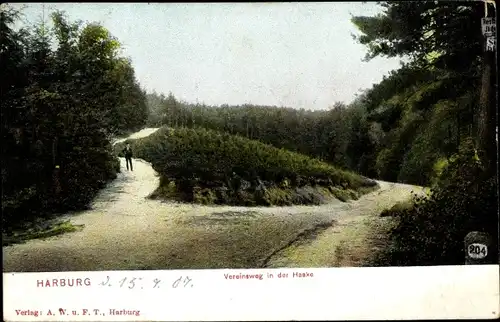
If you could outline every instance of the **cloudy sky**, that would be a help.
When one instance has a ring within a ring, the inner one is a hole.
[[[24,21],[30,23],[38,21],[45,14],[46,20],[51,9],[65,10],[71,19],[102,23],[123,45],[123,55],[131,58],[139,81],[146,90],[167,93],[171,91],[176,97],[189,102],[204,102],[211,105],[249,103],[311,109],[325,109],[337,101],[350,102],[358,91],[380,81],[387,72],[399,66],[399,59],[376,59],[367,63],[362,61],[367,49],[356,43],[350,35],[358,33],[355,27],[350,21],[351,15],[374,15],[380,10],[375,3],[346,2],[342,3],[248,3],[244,4],[228,3],[185,3],[181,4],[165,3],[148,4],[104,3],[46,3],[44,12],[42,4],[14,4],[15,8],[25,6]]]

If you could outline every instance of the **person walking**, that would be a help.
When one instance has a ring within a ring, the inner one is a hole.
[[[130,165],[130,170],[133,171],[132,158],[133,155],[132,150],[130,146],[130,144],[127,144],[123,151],[125,157],[127,170],[129,170],[129,163]]]

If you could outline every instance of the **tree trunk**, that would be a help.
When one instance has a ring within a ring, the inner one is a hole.
[[[457,115],[457,131],[455,141],[456,139],[456,145],[454,150],[455,152],[459,151],[460,146],[461,142],[460,132],[461,126],[460,112],[458,112]]]
[[[479,147],[481,156],[487,166],[489,171],[495,171],[496,167],[497,151],[497,137],[496,128],[497,122],[496,99],[496,89],[497,85],[496,78],[496,47],[494,52],[485,50],[483,61],[483,69],[481,89],[479,103],[479,108],[477,122],[477,146]]]

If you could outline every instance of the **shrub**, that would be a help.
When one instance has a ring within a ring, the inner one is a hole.
[[[327,187],[331,185],[342,186],[341,192],[334,194],[348,199],[378,188],[376,182],[353,173],[339,169],[315,159],[299,154],[241,137],[199,128],[194,129],[180,128],[173,129],[165,127],[148,137],[130,141],[136,157],[141,158],[151,163],[153,167],[163,178],[160,185],[173,180],[181,199],[186,201],[240,204],[285,205],[292,204],[298,200],[294,188],[304,186]],[[125,142],[115,145],[115,151],[120,154]],[[322,197],[307,198],[312,203],[321,203]],[[259,182],[264,184],[265,190],[258,193]],[[211,189],[210,197],[208,193],[205,189]],[[199,195],[205,190],[205,196]]]
[[[397,203],[389,209],[383,210],[381,214],[379,215],[382,217],[395,217],[400,215],[405,211],[409,210],[413,207],[413,203],[406,201],[408,202],[399,202]]]
[[[492,249],[498,249],[498,201],[496,177],[485,171],[475,152],[471,142],[467,141],[461,148],[460,152],[452,158],[444,169],[438,184],[431,189],[431,194],[427,197],[419,197],[415,196],[413,205],[409,207],[394,208],[384,214],[391,214],[398,217],[398,222],[391,232],[392,247],[390,253],[380,256],[386,261],[393,265],[459,265],[464,263],[464,238],[471,231],[481,231],[489,233],[495,242]]]

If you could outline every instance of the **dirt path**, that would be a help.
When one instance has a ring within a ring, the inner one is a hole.
[[[347,243],[362,245],[369,231],[364,223],[386,208],[409,197],[412,186],[380,182],[381,189],[352,202],[336,202],[319,206],[259,207],[255,208],[164,203],[145,198],[158,186],[159,178],[148,163],[140,160],[134,160],[134,172],[125,170],[125,161],[121,158],[122,172],[96,199],[91,210],[68,216],[75,225],[85,225],[83,230],[41,240],[31,240],[26,243],[3,247],[3,272],[27,272],[97,270],[193,268],[238,268],[292,266],[319,266],[358,265],[356,261],[334,262],[338,255],[338,246]],[[152,134],[156,129],[144,129],[130,137],[137,138]],[[363,250],[350,247],[347,252],[357,252],[359,257],[363,257]]]
[[[267,261],[266,267],[358,267],[368,265],[377,248],[384,246],[387,239],[387,229],[392,223],[392,218],[383,218],[379,216],[382,211],[397,203],[406,201],[412,192],[424,194],[426,190],[415,186],[378,181],[381,189],[364,197],[360,200],[352,203],[352,208],[337,211],[335,217],[336,224],[329,226],[311,240],[298,240],[277,253]]]

